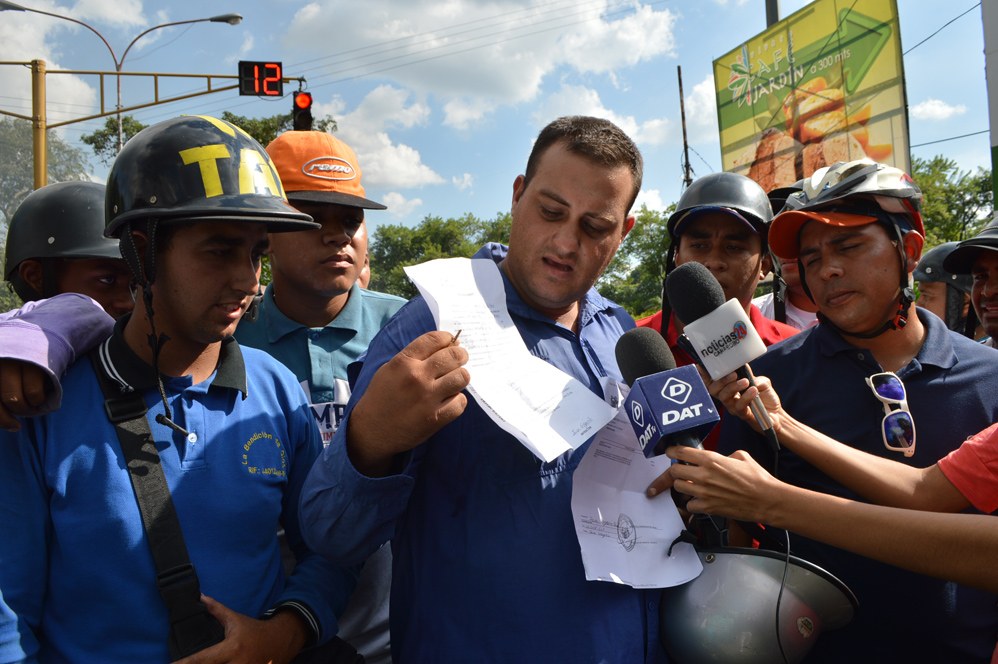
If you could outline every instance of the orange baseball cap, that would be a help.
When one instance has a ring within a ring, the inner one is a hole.
[[[286,131],[271,142],[267,147],[267,151],[277,170],[289,201],[303,201],[336,204],[367,209],[386,209],[385,205],[367,199],[361,181],[361,171],[354,151],[342,141],[329,133],[316,131]]]
[[[804,225],[810,221],[816,221],[827,225],[839,227],[855,227],[864,226],[879,221],[879,217],[856,213],[829,210],[823,211],[812,211],[794,210],[780,213],[774,218],[769,231],[769,245],[774,254],[781,259],[797,259],[800,252],[800,232]]]

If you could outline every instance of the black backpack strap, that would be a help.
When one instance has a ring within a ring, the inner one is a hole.
[[[90,358],[105,398],[106,414],[114,426],[121,446],[157,572],[157,588],[170,613],[169,649],[172,662],[181,659],[222,641],[225,630],[200,601],[201,592],[198,577],[189,557],[182,531],[148,421],[145,401],[141,394],[111,378],[100,359],[99,347],[90,352]]]

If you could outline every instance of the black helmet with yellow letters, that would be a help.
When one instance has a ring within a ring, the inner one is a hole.
[[[245,221],[265,224],[270,232],[298,230],[318,227],[311,218],[290,206],[276,171],[265,149],[243,130],[228,122],[205,116],[183,116],[162,122],[144,129],[127,142],[113,163],[108,177],[106,195],[106,237],[119,237],[128,221],[153,220],[163,223],[208,221]]]

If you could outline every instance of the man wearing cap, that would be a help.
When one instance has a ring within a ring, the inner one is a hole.
[[[988,337],[983,343],[992,348],[998,348],[998,279],[998,221],[992,221],[976,236],[960,243],[943,261],[943,268],[955,275],[972,275],[971,299],[976,316]]]
[[[117,322],[113,333],[89,356],[72,365],[63,379],[65,402],[57,413],[25,421],[18,436],[0,433],[0,467],[20,469],[20,482],[0,484],[0,582],[4,601],[18,620],[0,622],[0,660],[114,663],[259,661],[286,664],[305,647],[331,641],[355,578],[308,549],[301,539],[297,503],[304,477],[322,448],[317,426],[295,377],[276,360],[254,349],[242,349],[230,336],[258,290],[257,276],[270,233],[316,227],[308,216],[290,207],[264,148],[234,126],[202,115],[159,122],[135,136],[117,157],[108,176],[107,236],[121,238],[122,252],[141,293],[141,306]],[[277,527],[283,527],[298,563],[290,577],[283,574]]]
[[[945,259],[957,249],[960,243],[955,241],[938,245],[924,253],[913,275],[918,284],[919,294],[917,306],[932,312],[944,321],[950,329],[964,334],[970,338],[975,339],[985,336],[983,329],[978,335],[978,318],[974,315],[970,315],[973,281],[968,267],[966,272],[959,274],[950,273],[944,266]]]
[[[266,147],[281,179],[290,203],[322,225],[320,229],[270,235],[269,255],[273,279],[260,302],[258,318],[252,322],[243,319],[234,335],[241,345],[262,349],[290,368],[305,389],[324,442],[328,444],[341,419],[351,392],[346,368],[366,350],[371,340],[406,301],[398,297],[362,289],[358,283],[367,255],[368,240],[364,210],[384,210],[385,205],[366,199],[359,165],[354,150],[333,135],[314,131],[287,131]],[[341,618],[338,636],[357,648],[370,664],[391,662],[388,615],[391,578],[391,548],[385,545],[364,563],[355,593]]]
[[[752,363],[753,372],[770,378],[786,409],[796,419],[833,438],[865,452],[922,468],[930,466],[998,419],[998,390],[992,376],[997,365],[991,351],[946,328],[942,321],[915,308],[910,278],[920,257],[924,232],[919,212],[921,193],[908,176],[894,168],[860,159],[819,170],[773,222],[769,241],[776,256],[797,260],[802,282],[818,308],[820,324],[773,348]],[[808,657],[808,662],[989,662],[998,639],[998,596],[905,571],[795,535],[790,541],[793,554],[838,576],[857,596],[861,609],[853,623],[822,635]],[[789,451],[779,451],[779,477],[790,484],[851,499],[859,497]],[[765,467],[774,465],[768,442],[736,417],[723,420],[718,451],[726,455],[743,448]]]
[[[667,225],[671,240],[667,261],[667,271],[688,262],[698,262],[707,267],[720,283],[726,299],[737,299],[749,315],[751,322],[767,347],[796,334],[797,330],[788,325],[767,319],[751,301],[759,282],[772,269],[767,244],[767,235],[772,212],[768,198],[760,186],[752,180],[740,174],[723,172],[705,176],[697,180],[686,189]],[[676,319],[663,288],[663,310],[637,322],[638,326],[652,328],[661,332],[672,349],[677,365],[682,366],[692,364],[694,360],[676,343],[685,324]],[[716,450],[719,430],[716,426],[703,443],[706,448]],[[663,319],[669,322],[663,332]]]
[[[468,353],[451,332],[438,331],[426,301],[417,296],[373,339],[340,428],[310,474],[300,508],[308,541],[324,555],[345,564],[356,563],[389,539],[393,548],[392,651],[394,662],[663,662],[665,657],[657,635],[659,592],[587,580],[571,514],[572,473],[589,444],[543,463],[466,396]],[[569,117],[552,121],[537,137],[525,172],[513,181],[510,245],[486,244],[474,258],[496,262],[505,289],[505,306],[529,352],[584,383],[599,398],[612,398],[610,379],[621,379],[614,356],[615,341],[634,323],[622,309],[599,296],[593,287],[634,222],[629,210],[641,186],[642,159],[634,143],[616,125],[597,118]]]

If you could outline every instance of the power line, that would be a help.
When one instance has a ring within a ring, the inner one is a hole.
[[[984,133],[988,133],[990,129],[984,130],[953,137],[922,143],[910,146],[910,148],[914,148],[938,143],[950,141],[972,136],[979,135]]]
[[[596,16],[527,33],[479,44],[460,50],[419,59],[359,74],[321,83],[317,85],[309,85],[310,89],[320,88],[396,69],[469,52],[498,44],[584,23],[600,17]],[[415,56],[456,44],[448,44],[441,46],[435,46],[402,56],[385,59],[377,62],[334,70],[328,73],[312,77],[312,80],[333,76],[366,66],[370,66],[410,56]],[[254,99],[245,102],[234,104],[223,101],[200,107],[203,110],[224,106],[226,111],[253,103],[258,100]],[[630,4],[625,9],[605,14],[606,18],[629,12]],[[505,31],[495,31],[495,32],[464,41],[470,41],[498,35]],[[670,0],[659,0],[641,5],[645,7],[664,4]],[[157,118],[170,113],[145,116],[147,118]],[[533,24],[548,23],[555,19],[548,19]],[[561,17],[567,18],[580,12]],[[616,5],[627,4],[623,2]]]
[[[904,56],[933,37],[955,21],[968,13],[974,9],[981,6],[980,1],[978,3],[946,23],[934,32],[924,39],[910,48],[902,54]]]

